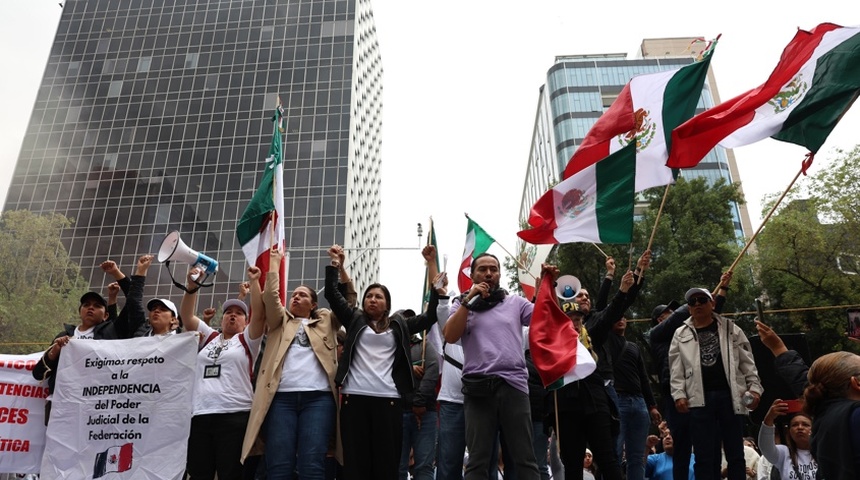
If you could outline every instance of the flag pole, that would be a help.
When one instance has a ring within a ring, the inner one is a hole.
[[[806,154],[806,157],[803,162],[800,170],[789,184],[785,190],[773,206],[751,238],[749,239],[744,247],[727,271],[732,272],[740,260],[745,254],[757,237],[782,201],[789,192],[795,183],[799,178],[801,174],[806,175],[806,171],[811,165],[815,155],[811,152]]]
[[[554,404],[555,412],[555,423],[556,445],[556,449],[560,452],[560,442],[559,419],[558,400],[557,398],[558,388],[553,391]]]
[[[592,242],[591,245],[593,245],[605,258],[609,258],[609,254],[608,256],[596,243]]]
[[[422,368],[425,364],[427,339],[428,330],[424,329],[422,333],[422,343],[421,362]],[[424,287],[429,293],[429,289],[435,288],[429,275],[429,263],[425,270],[425,283]],[[426,246],[431,245],[431,236],[434,235],[434,230],[433,219],[431,215],[429,224],[430,226],[427,236]],[[438,257],[438,251],[437,253],[437,259]]]
[[[659,209],[655,218],[655,223],[652,229],[648,244],[645,251],[651,250],[658,225],[667,199],[671,184],[667,184],[661,202]],[[637,284],[641,283],[643,276],[644,278],[645,268],[643,268],[637,280]]]
[[[281,135],[280,126],[282,119],[280,112],[282,103],[279,95],[276,96],[276,109],[274,127],[277,135]],[[269,214],[272,218],[270,232],[270,245],[274,245],[276,236],[276,228],[277,219],[275,218],[274,211]],[[275,174],[272,177],[273,186],[272,191],[272,199],[274,204],[277,197],[277,179]],[[283,156],[283,142],[281,142],[282,145],[278,155]]]

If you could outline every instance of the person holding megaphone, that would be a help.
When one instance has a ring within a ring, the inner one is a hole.
[[[252,266],[247,270],[251,286],[251,299],[252,309],[249,322],[248,306],[242,301],[235,299],[228,300],[222,305],[223,313],[220,332],[212,328],[195,315],[197,279],[201,272],[197,267],[191,268],[187,276],[187,287],[180,306],[180,318],[186,331],[197,331],[200,335],[194,385],[192,416],[188,447],[187,474],[196,480],[213,480],[217,471],[218,480],[242,480],[242,465],[240,461],[243,440],[250,413],[253,394],[253,366],[261,346],[265,320],[259,283],[261,272],[258,267]]]

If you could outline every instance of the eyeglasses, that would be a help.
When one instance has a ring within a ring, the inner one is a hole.
[[[695,296],[690,298],[687,302],[688,306],[703,305],[710,301],[708,297],[704,296]]]

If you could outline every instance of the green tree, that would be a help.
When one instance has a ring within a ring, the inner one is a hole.
[[[830,307],[860,303],[860,278],[857,266],[860,255],[860,245],[857,240],[860,236],[860,144],[849,152],[839,151],[828,167],[811,176],[801,187],[786,195],[775,215],[770,219],[757,240],[759,267],[762,285],[768,296],[770,309],[798,309],[794,312],[771,315],[765,320],[781,333],[804,331],[813,357],[836,350],[846,349],[851,345],[845,337],[846,309],[836,308],[814,310],[810,307]],[[767,208],[772,209],[773,199]]]
[[[63,323],[76,318],[79,298],[87,290],[87,283],[80,274],[80,267],[70,260],[68,253],[61,242],[61,235],[64,229],[71,225],[71,220],[59,214],[38,215],[28,211],[4,211],[0,217],[0,346],[2,353],[29,353],[45,348],[62,328]]]

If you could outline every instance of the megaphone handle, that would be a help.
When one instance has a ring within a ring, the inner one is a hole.
[[[198,284],[198,288],[189,289],[184,285],[180,283],[175,280],[169,267],[170,263],[169,260],[164,262],[165,267],[167,270],[173,284],[179,288],[187,293],[192,294],[196,293],[201,287],[206,286],[211,286],[212,284],[208,285],[204,285],[194,281]]]
[[[200,287],[210,287],[214,285],[214,281],[210,283],[206,284],[207,283],[201,283],[203,282],[208,278],[209,274],[208,273],[204,275],[203,274],[202,278],[193,280],[196,285],[197,283],[198,287],[198,288],[193,291],[199,290]]]

